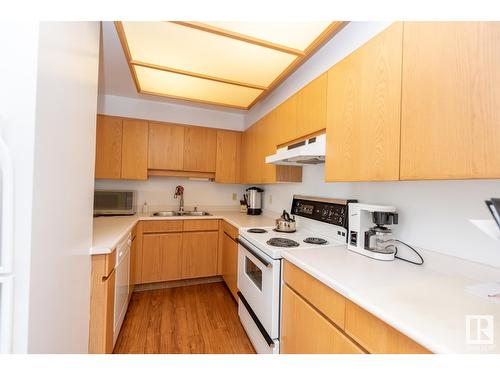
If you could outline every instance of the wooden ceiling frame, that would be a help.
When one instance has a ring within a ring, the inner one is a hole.
[[[348,23],[341,21],[334,21],[316,38],[312,41],[308,47],[303,51],[270,42],[220,28],[205,24],[201,22],[167,21],[172,23],[229,38],[290,54],[297,56],[288,67],[282,72],[267,86],[256,85],[249,83],[231,80],[223,78],[148,63],[132,59],[125,32],[121,21],[114,21],[115,25],[137,92],[141,94],[154,95],[169,98],[232,108],[247,110],[251,109],[256,103],[263,99],[268,95],[281,83],[296,70]],[[134,66],[138,66],[209,80],[233,85],[261,90],[263,91],[247,106],[241,106],[180,96],[147,91],[141,88]]]

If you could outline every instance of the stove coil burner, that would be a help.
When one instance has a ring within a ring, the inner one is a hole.
[[[327,244],[328,241],[324,239],[315,237],[309,237],[305,239],[304,238],[304,242],[310,244],[322,245]]]
[[[259,228],[250,228],[252,229],[248,229],[247,232],[252,233],[267,233],[267,230]]]
[[[288,239],[275,237],[277,238],[272,238],[266,242],[269,245],[277,247],[288,247],[286,248],[293,247],[298,247],[300,244],[295,241]]]

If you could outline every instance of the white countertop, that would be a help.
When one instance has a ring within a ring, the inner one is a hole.
[[[457,258],[440,256],[440,265],[443,271],[427,265],[417,266],[400,261],[384,262],[371,259],[347,250],[346,246],[329,246],[321,248],[299,250],[289,249],[281,251],[283,257],[316,278],[431,351],[437,353],[500,353],[500,304],[471,294],[463,289],[467,286],[490,281],[492,275],[496,278],[496,270],[484,265],[484,273],[477,269],[482,267],[476,263],[459,260],[460,265],[456,267]],[[494,317],[494,337],[495,341],[493,345],[482,345],[466,344],[466,315],[489,315]],[[500,282],[500,269],[496,280]],[[455,273],[449,270],[461,269]]]
[[[232,225],[238,228],[243,227],[250,227],[273,226],[275,223],[275,218],[262,215],[248,215],[235,210],[231,211],[206,210],[213,215],[200,217],[185,216],[167,217],[154,217],[149,213],[130,216],[104,216],[94,218],[93,225],[93,243],[90,252],[91,255],[106,254],[111,253],[121,239],[129,233],[139,220],[194,220],[223,219]]]

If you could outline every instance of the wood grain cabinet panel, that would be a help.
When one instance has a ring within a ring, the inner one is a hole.
[[[96,125],[96,151],[95,174],[95,178],[100,179],[121,179],[122,153],[122,119],[120,118],[98,115]]]
[[[163,123],[151,122],[149,124],[149,136],[148,159],[148,169],[163,170],[173,170],[182,171],[184,163],[184,148],[185,126]]]
[[[429,351],[398,331],[360,307],[350,301],[347,301],[346,308],[346,322],[345,331],[355,340],[370,353],[381,354],[426,354],[430,353]]]
[[[217,219],[196,219],[194,220],[184,220],[184,229],[182,229],[186,232],[199,231],[214,231],[218,230],[219,226],[219,220]]]
[[[163,233],[159,234],[145,234],[143,239],[142,274],[142,282],[147,283],[165,281],[177,280],[181,278],[181,266],[182,238],[182,233]]]
[[[281,347],[280,352],[283,354],[360,354],[364,352],[340,330],[327,320],[302,298],[286,285],[284,285],[282,295]]]
[[[402,30],[402,23],[395,23],[331,68],[328,73],[327,116],[327,143],[325,172],[327,181],[379,181],[399,179],[400,119],[401,97]]]
[[[111,354],[113,350],[114,309],[115,285],[115,273],[114,266],[116,258],[116,250],[109,254],[93,255],[91,258],[92,265],[91,270],[91,293],[90,310],[89,333],[89,353],[94,354]]]
[[[190,126],[185,128],[184,149],[183,148],[184,156],[183,169],[184,171],[205,172],[216,172],[216,166],[217,134],[217,129]]]
[[[483,178],[500,178],[500,47],[500,22],[404,22],[401,140],[401,180]]]
[[[223,233],[222,248],[222,275],[225,282],[232,294],[236,301],[237,299],[237,277],[238,255],[238,246],[236,241],[232,238],[225,232]]]
[[[296,138],[308,135],[326,128],[327,83],[327,73],[326,72],[311,82],[297,93],[296,101],[297,101]]]
[[[345,321],[345,309],[346,301],[344,297],[312,276],[287,261],[284,261],[283,280],[291,287],[304,298],[317,308],[323,314],[329,319],[342,329],[344,329]]]
[[[146,180],[148,176],[147,174],[148,164],[148,122],[140,120],[132,120],[124,119],[123,122],[122,148],[121,173],[121,178],[125,179]]]
[[[215,182],[222,183],[229,183],[233,184],[240,183],[241,179],[240,167],[241,151],[241,137],[242,133],[240,132],[221,130],[217,130],[217,142],[216,159]]]
[[[212,232],[189,232],[183,233],[182,256],[182,278],[185,279],[202,277],[215,276],[217,272],[218,235],[218,231],[214,231]]]
[[[184,224],[184,220],[153,220],[147,221],[142,222],[142,233],[150,233],[171,232],[179,232],[183,231]]]
[[[273,125],[277,130],[277,145],[285,143],[297,138],[297,94],[292,96],[285,101],[281,104],[274,110],[274,118]]]

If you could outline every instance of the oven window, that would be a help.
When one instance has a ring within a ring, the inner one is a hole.
[[[245,257],[245,272],[248,276],[258,288],[258,289],[262,291],[262,272],[252,261],[252,260],[247,257]]]

